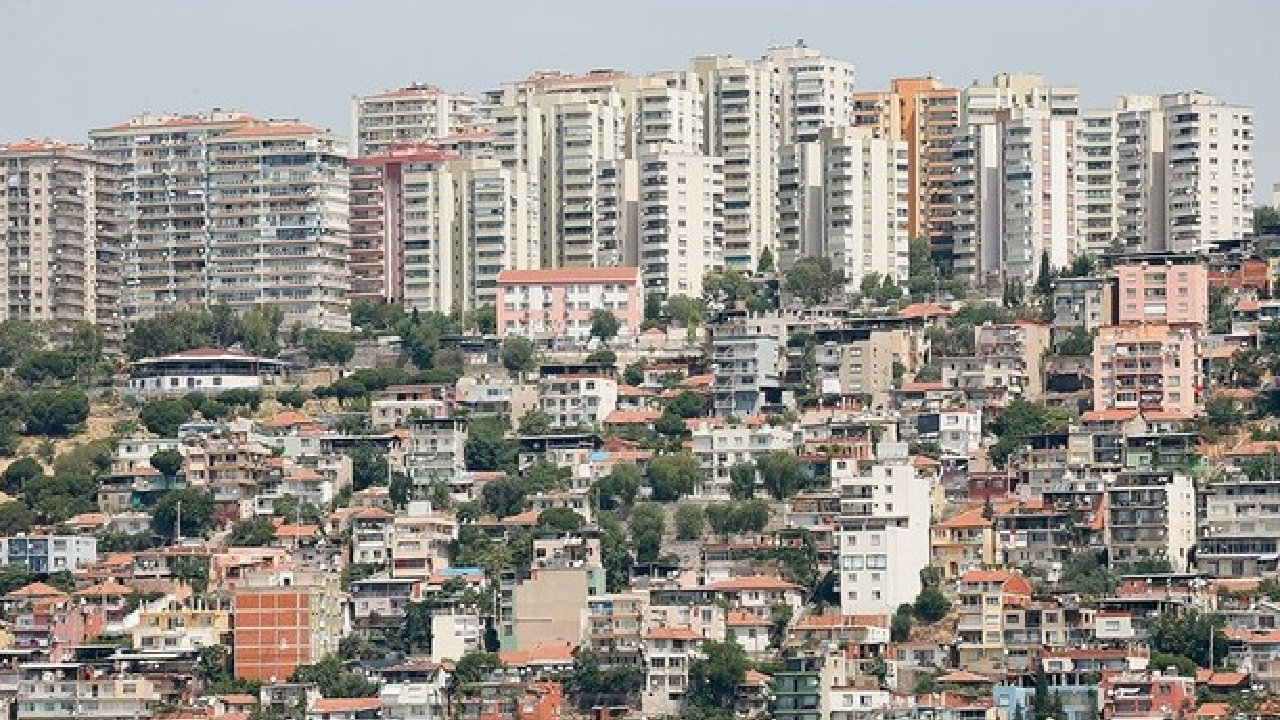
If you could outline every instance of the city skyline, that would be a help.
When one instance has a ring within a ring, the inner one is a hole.
[[[1249,0],[1229,4],[1233,12],[1193,2],[1050,3],[1055,32],[1038,34],[1004,2],[982,1],[936,13],[928,2],[899,2],[889,11],[819,2],[801,2],[778,18],[746,12],[759,4],[747,3],[729,26],[720,8],[659,2],[623,20],[612,8],[564,3],[534,5],[500,2],[474,8],[394,2],[380,4],[376,16],[361,5],[333,1],[252,5],[254,22],[232,25],[238,42],[218,38],[229,27],[216,19],[246,17],[247,2],[220,2],[216,17],[207,5],[174,6],[147,1],[110,4],[14,2],[0,12],[0,38],[16,57],[37,57],[44,33],[23,32],[57,22],[63,43],[59,56],[36,71],[9,78],[12,93],[28,99],[0,113],[0,143],[39,136],[83,143],[89,130],[140,112],[195,112],[213,107],[244,110],[265,117],[304,119],[345,135],[350,133],[350,97],[421,81],[476,94],[544,68],[575,72],[607,67],[638,74],[686,67],[696,55],[732,54],[749,59],[799,39],[833,57],[854,63],[856,91],[884,90],[893,76],[932,75],[959,88],[1002,71],[1043,73],[1051,83],[1079,86],[1083,108],[1109,107],[1117,94],[1201,89],[1227,101],[1254,106],[1257,118],[1257,203],[1270,204],[1272,184],[1280,180],[1280,161],[1273,160],[1273,127],[1280,127],[1280,102],[1263,92],[1269,49],[1264,30],[1280,12],[1272,3]],[[114,47],[125,84],[83,74],[83,68],[99,68],[103,46],[92,41],[104,32],[120,32],[133,39]],[[216,51],[157,67],[137,64],[149,57],[178,56],[193,45]],[[290,27],[317,44],[302,50],[278,33]],[[477,32],[438,29],[475,27],[491,19],[487,41]],[[913,23],[902,33],[881,31],[900,22]],[[342,52],[324,52],[325,43],[337,43]],[[1194,40],[1201,52],[1181,51]],[[957,34],[973,42],[954,43]]]

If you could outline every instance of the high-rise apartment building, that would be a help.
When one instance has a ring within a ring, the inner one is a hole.
[[[283,327],[301,326],[333,330],[349,329],[347,256],[349,249],[349,182],[345,143],[335,135],[311,125],[284,121],[247,124],[208,140],[209,214],[208,282],[210,303],[227,304],[240,313],[258,307],[274,308],[283,314]]]
[[[55,340],[66,341],[79,322],[97,323],[109,339],[119,340],[119,179],[115,163],[93,156],[85,147],[50,141],[29,140],[0,147],[0,187],[4,187],[4,198],[0,205],[0,225],[5,235],[5,253],[0,258],[0,318],[23,318],[48,325]]]
[[[753,270],[766,247],[776,254],[776,222],[777,157],[779,145],[779,123],[777,116],[778,81],[770,66],[727,56],[711,56],[694,59],[694,67],[706,96],[705,153],[724,158],[724,220],[725,224],[724,265],[731,268]]]
[[[845,127],[852,124],[854,69],[853,64],[831,58],[799,41],[794,45],[769,48],[761,61],[773,69],[778,82],[779,143],[809,142],[817,139],[820,130],[829,127]]]
[[[1157,251],[1164,248],[1165,207],[1163,202],[1165,177],[1164,168],[1164,116],[1156,96],[1121,96],[1116,105],[1115,134],[1117,225],[1120,245],[1126,250]]]
[[[962,91],[960,121],[962,127],[994,122],[1001,110],[1026,109],[1043,110],[1053,117],[1073,118],[1079,115],[1079,89],[1072,86],[1050,86],[1043,75],[1035,73],[999,73],[987,84],[974,83]]]
[[[1212,241],[1242,237],[1253,230],[1253,128],[1251,108],[1224,103],[1199,91],[1166,95],[1161,98],[1165,135],[1165,178],[1163,198],[1165,203],[1165,251],[1184,252],[1206,249]]]
[[[471,129],[477,124],[478,99],[467,94],[446,92],[437,87],[425,84],[414,84],[403,88],[365,96],[353,96],[351,102],[354,134],[351,146],[356,157],[384,154],[398,144],[410,144],[436,140]]]
[[[199,115],[142,115],[118,125],[90,132],[94,153],[119,165],[121,174],[122,250],[121,312],[125,323],[170,311],[225,302],[240,313],[263,305],[282,311],[285,325],[339,329],[347,328],[348,175],[345,144],[334,135],[305,123],[258,120],[239,112],[215,111]]]
[[[883,137],[905,142],[908,150],[908,227],[912,237],[928,237],[936,256],[947,258],[951,256],[952,204],[952,150],[959,128],[960,91],[934,78],[894,78],[889,92],[854,93],[853,98],[853,125],[874,128]]]
[[[615,243],[622,249],[623,265],[640,267],[644,294],[665,298],[671,295],[701,296],[703,279],[707,273],[720,269],[724,235],[722,207],[723,201],[723,166],[721,158],[704,155],[691,146],[654,143],[640,148],[634,160],[620,160],[602,167],[603,196],[600,211],[604,216],[599,223],[606,236],[616,235]]]
[[[433,144],[403,145],[385,154],[353,160],[353,165],[361,170],[352,179],[352,297],[399,303],[411,309],[449,313],[496,305],[496,277],[501,270],[537,268],[538,199],[524,171],[505,167],[493,159],[467,159]]]
[[[248,573],[233,590],[234,646],[234,672],[237,677],[272,682],[286,682],[298,665],[315,663],[327,654],[335,652],[344,630],[343,602],[339,574],[330,570],[307,570],[284,568],[275,568]]]
[[[1107,252],[1119,235],[1119,210],[1117,178],[1119,168],[1116,153],[1117,113],[1115,109],[1082,110],[1075,127],[1075,154],[1076,170],[1075,209],[1081,249],[1094,254]]]
[[[779,211],[780,263],[785,268],[803,256],[830,257],[834,266],[842,270],[850,286],[857,289],[863,278],[873,273],[900,283],[907,279],[909,242],[908,215],[908,150],[905,142],[877,136],[870,128],[823,128],[814,141],[782,146],[779,174]]]

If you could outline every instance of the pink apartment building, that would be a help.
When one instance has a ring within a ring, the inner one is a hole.
[[[1198,413],[1199,405],[1198,342],[1190,327],[1161,324],[1134,324],[1102,327],[1099,331],[1093,356],[1094,386],[1094,410],[1131,409],[1143,411],[1160,411],[1190,418]]]
[[[1151,258],[1118,267],[1118,318],[1120,324],[1137,323],[1161,323],[1171,325],[1187,324],[1203,327],[1208,323],[1208,274],[1206,265],[1200,262],[1188,262],[1178,256],[1172,256],[1168,259]]]
[[[498,332],[505,336],[523,336],[532,339],[562,338],[584,342],[589,338],[592,312],[601,309],[611,311],[620,322],[619,337],[636,337],[643,317],[644,302],[640,282],[640,269],[633,267],[580,267],[530,270],[507,270],[500,273],[497,280],[498,300],[496,311]]]

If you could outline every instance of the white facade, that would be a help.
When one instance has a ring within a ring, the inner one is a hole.
[[[565,376],[546,376],[539,380],[539,406],[550,418],[552,428],[570,430],[583,426],[599,426],[617,408],[618,384],[616,379],[600,375],[569,375]]]
[[[774,69],[778,82],[780,143],[786,144],[809,142],[817,139],[822,128],[848,127],[853,124],[854,65],[850,63],[829,58],[819,51],[801,43],[791,46],[772,47],[766,52],[763,61]]]
[[[427,84],[414,84],[403,88],[365,96],[353,96],[351,100],[353,136],[351,146],[358,157],[382,154],[390,150],[393,145],[435,140],[469,129],[476,125],[478,100],[472,96],[460,93],[450,93]]]
[[[131,364],[128,392],[135,394],[184,394],[192,392],[218,392],[235,389],[257,390],[265,386],[282,384],[287,364],[280,361],[241,354],[232,351],[210,350],[190,350],[159,358],[143,358]]]
[[[724,159],[725,194],[724,199],[725,242],[724,265],[754,271],[761,252],[768,247],[776,256],[775,215],[779,137],[777,102],[777,80],[771,66],[725,56],[695,58],[694,65],[706,97],[706,137],[704,152]]]
[[[436,610],[432,615],[432,644],[430,658],[432,662],[456,661],[466,655],[483,649],[484,624],[476,612],[446,611]]]
[[[1205,250],[1212,241],[1242,237],[1253,231],[1253,201],[1254,189],[1252,108],[1227,104],[1211,96],[1196,92],[1167,95],[1161,98],[1165,135],[1165,249],[1174,252]]]
[[[0,538],[0,563],[7,565],[20,565],[35,573],[50,573],[62,571],[74,571],[92,565],[98,561],[97,538],[90,536],[55,535],[47,536],[26,536],[20,535]]]
[[[1116,110],[1112,109],[1083,110],[1075,126],[1075,156],[1076,172],[1075,208],[1081,249],[1095,255],[1106,252],[1119,234],[1117,171]]]
[[[840,577],[841,613],[845,615],[889,613],[900,604],[914,601],[921,588],[919,571],[928,565],[930,553],[931,483],[917,473],[905,443],[882,443],[877,446],[877,459],[861,469],[853,459],[832,460],[832,483],[840,490],[841,510],[836,535]]]
[[[779,208],[780,266],[786,268],[802,257],[821,256],[830,258],[836,268],[843,270],[849,286],[857,289],[863,277],[873,273],[904,284],[908,274],[909,230],[908,201],[909,197],[907,145],[903,142],[876,137],[869,128],[822,128],[812,142],[785,145],[782,149],[779,173]]]
[[[1163,248],[1165,220],[1164,189],[1165,185],[1164,116],[1156,96],[1121,96],[1116,108],[1117,211],[1120,241],[1125,248],[1144,251],[1157,251]]]
[[[726,498],[730,495],[730,469],[737,463],[755,463],[762,455],[772,452],[792,452],[801,442],[801,431],[797,428],[776,427],[770,425],[750,426],[742,425],[716,426],[704,422],[692,430],[692,452],[703,469],[706,483],[700,492],[707,497]]]
[[[1003,253],[1001,266],[1004,278],[1019,281],[1029,288],[1036,282],[1042,263],[1042,256],[1047,253],[1052,269],[1066,266],[1078,252],[1075,207],[1074,120],[1054,116],[1042,109],[1013,112],[1006,121],[1002,118],[996,122],[1002,131],[1003,183],[1002,243]]]
[[[622,160],[603,164],[601,169],[602,197],[598,212],[602,244],[607,237],[609,246],[619,248],[623,265],[640,267],[644,294],[665,298],[671,295],[702,296],[702,280],[709,272],[720,269],[724,243],[723,204],[723,165],[721,159],[703,155],[689,145],[652,144],[641,147],[635,160]]]

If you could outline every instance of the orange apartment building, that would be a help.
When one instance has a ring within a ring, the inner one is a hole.
[[[249,573],[236,587],[233,594],[234,642],[234,670],[237,677],[268,682],[285,682],[299,665],[317,662],[327,653],[336,652],[344,629],[339,573],[290,569],[274,569]]]
[[[909,228],[912,237],[929,237],[934,250],[944,250],[945,239],[950,236],[953,207],[948,187],[952,170],[951,146],[959,124],[960,90],[946,86],[936,78],[894,78],[888,92],[855,93],[852,97],[854,108],[854,125],[875,128],[882,137],[904,141],[908,144],[908,183],[911,189],[908,199]]]
[[[1187,326],[1175,326],[1163,324],[1132,324],[1102,327],[1097,337],[1093,359],[1093,396],[1094,410],[1131,409],[1144,412],[1161,411],[1187,418],[1195,416],[1199,408],[1200,383],[1198,342],[1192,329]]]

